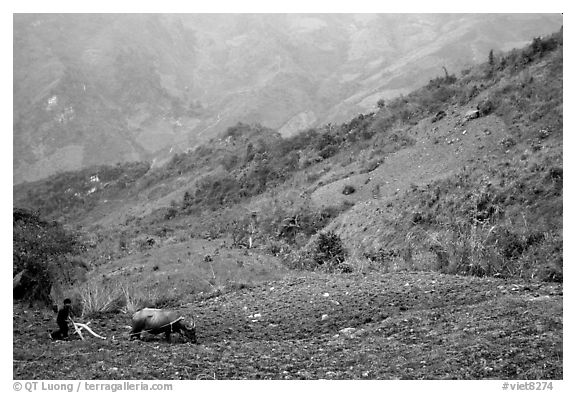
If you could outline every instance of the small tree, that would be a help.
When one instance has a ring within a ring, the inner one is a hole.
[[[490,50],[488,58],[488,62],[491,67],[493,67],[495,63],[494,55],[493,50]]]
[[[339,265],[343,263],[346,257],[347,253],[339,236],[333,232],[329,232],[325,233],[320,233],[313,253],[313,260],[318,265],[326,265],[330,268],[338,267]]]

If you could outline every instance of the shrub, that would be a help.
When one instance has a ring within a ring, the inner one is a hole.
[[[488,99],[483,99],[477,106],[480,116],[485,116],[489,114],[494,111],[496,107],[496,103],[492,100]]]
[[[336,268],[346,260],[347,252],[344,247],[341,238],[333,232],[328,232],[326,233],[321,233],[315,243],[312,253],[312,258],[316,265],[325,266],[330,270]]]
[[[315,148],[318,152],[319,156],[326,159],[336,154],[340,146],[341,140],[336,136],[329,133],[323,133],[317,140]]]
[[[479,276],[516,277],[531,279],[538,277],[545,280],[556,281],[562,281],[562,243],[561,236],[556,236],[534,230],[518,231],[509,226],[503,225],[494,225],[490,227],[483,225],[471,224],[464,221],[454,221],[444,227],[447,231],[439,232],[429,238],[425,243],[430,251],[436,255],[436,269],[444,273]]]
[[[517,258],[524,252],[526,245],[522,237],[519,233],[515,232],[508,228],[504,227],[497,227],[490,235],[487,239],[487,243],[495,245],[503,257],[508,260]]]
[[[487,239],[494,228],[490,229],[487,234],[482,227],[461,221],[454,221],[447,227],[451,230],[447,233],[448,237],[447,241],[436,243],[436,247],[431,248],[436,253],[439,270],[446,273],[479,276],[510,275],[504,271],[503,259],[491,242]]]
[[[290,269],[305,270],[314,270],[319,269],[331,272],[352,272],[352,267],[345,262],[348,253],[344,247],[342,241],[338,235],[332,232],[322,233],[310,243],[306,250],[301,250],[297,252],[293,252],[289,248],[288,252],[282,254],[282,263]]]

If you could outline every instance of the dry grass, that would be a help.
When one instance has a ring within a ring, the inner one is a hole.
[[[81,299],[82,309],[82,316],[85,317],[99,313],[115,312],[119,310],[122,305],[122,289],[115,286],[105,285],[98,282],[89,281],[82,284],[77,288],[77,293]]]

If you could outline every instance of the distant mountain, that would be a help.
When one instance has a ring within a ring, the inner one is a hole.
[[[181,152],[215,136],[237,122],[256,123],[279,130],[282,135],[291,135],[309,127],[346,120],[356,113],[372,111],[379,99],[387,99],[410,91],[444,72],[443,66],[452,74],[485,59],[491,49],[498,51],[523,46],[535,36],[557,31],[562,24],[562,15],[442,14],[375,15],[329,14],[212,15],[206,14],[65,14],[16,14],[14,20],[14,182],[33,181],[63,170],[72,170],[98,164],[149,159],[159,166],[176,152]]]

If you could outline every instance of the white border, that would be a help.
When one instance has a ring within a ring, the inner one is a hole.
[[[568,1],[506,2],[493,0],[471,1],[404,1],[400,2],[357,0],[333,2],[316,2],[301,0],[292,0],[284,2],[273,2],[269,0],[245,0],[233,1],[214,0],[203,2],[178,0],[146,1],[119,1],[105,0],[86,2],[76,0],[14,1],[4,2],[0,21],[2,53],[12,53],[12,13],[63,12],[160,13],[283,13],[287,12],[310,13],[383,13],[387,12],[400,13],[421,12],[428,13],[460,12],[471,13],[479,12],[492,13],[555,13],[564,12],[565,53],[565,76],[564,101],[567,108],[572,108],[573,98],[573,71],[572,18]],[[188,381],[174,381],[175,391],[189,391],[193,389],[233,388],[243,391],[269,391],[273,389],[292,389],[297,386],[308,391],[342,389],[347,391],[358,388],[381,391],[419,390],[449,392],[501,392],[502,381],[309,381],[304,383],[275,381],[258,382]],[[1,146],[2,172],[2,184],[12,186],[12,131],[12,64],[4,60],[2,72],[3,79],[2,110],[3,140]],[[570,202],[574,200],[574,156],[570,154],[574,145],[574,120],[569,116],[564,118],[565,179],[564,184],[565,200],[564,207],[565,239],[569,240],[574,232],[574,209]],[[574,340],[570,333],[574,331],[573,316],[574,293],[570,285],[565,285],[564,356],[564,381],[554,381],[554,392],[574,391],[574,375],[570,373],[574,362],[573,354]],[[2,195],[3,201],[0,218],[2,225],[1,248],[3,257],[2,291],[3,299],[11,299],[8,270],[10,265],[12,206],[12,193],[7,186]],[[1,379],[4,386],[12,392],[12,342],[6,344],[1,359]],[[574,247],[570,241],[564,243],[565,251],[565,283],[570,284],[573,279]],[[8,316],[0,328],[0,334],[5,343],[11,338]]]

